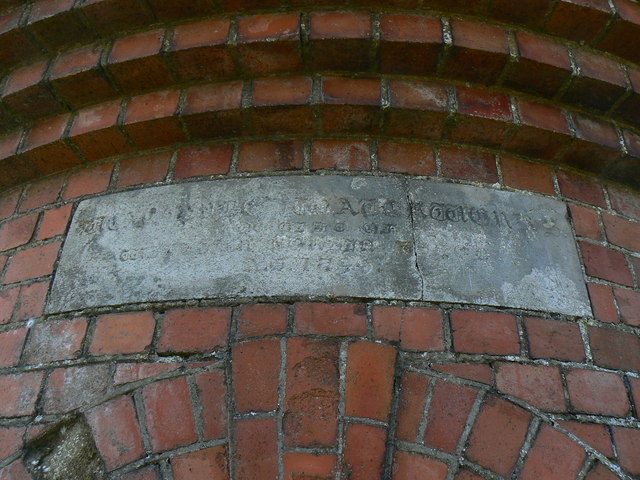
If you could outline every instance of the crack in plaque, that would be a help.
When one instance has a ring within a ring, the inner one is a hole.
[[[407,179],[404,179],[403,183],[406,194],[409,210],[409,214],[411,227],[412,247],[414,261],[417,272],[419,276],[420,284],[420,299],[423,300],[424,298],[424,278],[419,265],[417,250],[417,245],[415,229],[414,206],[413,200],[412,200]]]

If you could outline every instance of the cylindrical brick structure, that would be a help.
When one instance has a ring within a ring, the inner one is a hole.
[[[101,479],[120,480],[375,480],[640,479],[640,4],[633,0],[81,0],[0,0],[0,480]]]

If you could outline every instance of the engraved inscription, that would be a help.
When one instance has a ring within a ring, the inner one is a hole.
[[[235,179],[164,186],[114,194],[82,201],[75,214],[54,281],[48,312],[61,312],[100,306],[196,298],[257,297],[273,296],[284,297],[377,298],[489,304],[581,315],[590,311],[564,204],[550,199],[489,189],[411,179],[320,175]]]

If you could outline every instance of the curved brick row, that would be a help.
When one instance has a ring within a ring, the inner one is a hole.
[[[154,23],[181,21],[189,18],[256,10],[275,10],[283,7],[294,8],[318,7],[318,2],[296,0],[292,2],[244,0],[201,0],[190,2],[184,0],[169,2],[158,0],[139,1],[131,0],[41,0],[27,3],[8,0],[3,7],[19,6],[0,18],[0,39],[3,45],[19,45],[22,56],[10,47],[0,50],[0,68],[5,68],[30,56],[37,56],[41,51],[56,52],[62,47],[80,43],[87,43],[98,38],[110,38],[124,31],[143,28]],[[611,4],[604,0],[562,0],[554,2],[539,0],[528,0],[515,5],[505,0],[495,1],[483,0],[478,2],[431,0],[401,0],[393,2],[370,0],[352,1],[352,7],[378,8],[469,15],[484,21],[521,25],[540,32],[592,46],[634,62],[640,62],[640,57],[633,44],[640,34],[640,7],[631,0],[614,0]],[[345,8],[342,2],[324,1],[320,4],[326,8]]]
[[[182,25],[167,30],[157,29],[117,39],[106,46],[98,45],[84,46],[51,59],[38,61],[10,73],[3,89],[4,121],[0,118],[0,128],[5,131],[21,124],[122,96],[168,87],[176,83],[244,78],[287,72],[347,71],[420,76],[435,76],[495,86],[515,91],[521,91],[607,116],[635,126],[640,126],[640,68],[623,66],[614,60],[576,47],[571,49],[562,43],[523,32],[514,33],[494,26],[459,20],[444,23],[436,17],[401,14],[381,15],[378,33],[374,31],[373,16],[365,12],[310,13],[308,26],[301,27],[302,16],[295,13],[217,19]],[[310,31],[308,40],[300,38],[304,31]],[[448,35],[453,39],[450,44],[443,41]]]
[[[640,444],[640,418],[633,404],[640,400],[640,363],[635,367],[636,373],[592,367],[586,357],[589,350],[598,358],[597,328],[589,326],[590,348],[583,348],[579,326],[573,321],[537,318],[517,319],[513,314],[464,310],[440,311],[432,307],[343,304],[300,303],[244,305],[234,315],[229,307],[177,308],[161,313],[146,311],[60,319],[38,323],[25,341],[25,328],[0,333],[2,352],[2,417],[17,419],[9,426],[0,426],[0,475],[22,468],[16,459],[23,445],[52,431],[67,412],[83,412],[107,472],[114,472],[110,478],[128,478],[129,472],[154,472],[169,465],[176,479],[199,478],[237,478],[277,478],[278,471],[330,477],[338,471],[352,479],[413,478],[418,474],[443,480],[450,470],[460,478],[519,478],[572,479],[591,468],[617,479],[608,469],[638,476],[640,466],[634,453]],[[444,350],[469,354],[463,364],[439,360]],[[15,373],[16,364],[35,366],[29,372]],[[474,359],[473,354],[492,356],[494,363],[482,357]],[[157,363],[158,355],[167,357],[167,362]],[[30,423],[34,414],[40,419],[37,425]],[[100,362],[84,363],[93,356]],[[624,369],[634,365],[626,358]]]
[[[537,157],[550,162],[582,169],[635,186],[639,177],[633,175],[640,170],[640,136],[630,131],[618,131],[613,125],[554,107],[508,96],[488,90],[464,87],[448,88],[444,85],[400,80],[292,77],[231,82],[140,95],[126,102],[115,101],[82,110],[75,115],[66,114],[41,123],[26,133],[15,133],[2,139],[0,146],[3,176],[0,185],[8,187],[44,174],[50,174],[105,158],[197,140],[220,140],[225,138],[321,135],[369,135],[412,138],[456,144],[468,144],[520,155]]]

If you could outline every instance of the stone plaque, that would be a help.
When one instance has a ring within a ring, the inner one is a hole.
[[[216,180],[150,188],[104,196],[80,202],[63,249],[47,311],[53,313],[94,307],[197,298],[272,297],[313,297],[370,298],[441,301],[505,306],[580,315],[591,313],[565,205],[542,197],[460,185],[385,177],[320,176],[316,175]]]

